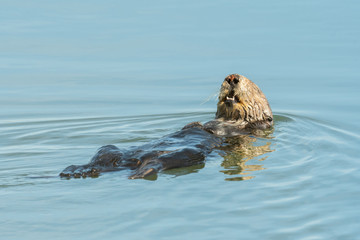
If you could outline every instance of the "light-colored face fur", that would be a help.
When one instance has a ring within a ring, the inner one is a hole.
[[[273,117],[271,109],[265,96],[256,84],[245,77],[238,74],[232,74],[227,76],[222,84],[219,95],[219,100],[217,107],[216,119],[224,121],[235,122],[247,127],[264,129],[273,126]]]

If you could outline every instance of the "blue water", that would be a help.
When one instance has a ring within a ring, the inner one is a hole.
[[[360,2],[315,0],[289,1],[119,1],[11,1],[1,0],[0,7],[0,239],[262,239],[358,239],[360,234],[360,164],[358,153],[360,142],[360,96],[360,43]],[[160,174],[156,181],[128,180],[129,171],[106,173],[97,178],[62,180],[57,176],[68,164],[86,164],[100,146],[110,144],[123,148],[143,144],[175,131],[192,121],[205,122],[214,118],[216,107],[216,96],[223,78],[230,73],[238,73],[246,76],[260,86],[271,104],[275,117],[275,131],[268,137],[245,136],[237,150],[229,154],[211,153],[204,166],[167,171]]]

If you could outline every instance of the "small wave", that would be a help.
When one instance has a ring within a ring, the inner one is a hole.
[[[11,178],[16,176],[16,171],[33,173],[35,167],[37,175],[41,176],[41,172],[52,168],[56,172],[64,166],[70,164],[87,162],[98,147],[107,144],[113,144],[123,147],[139,145],[173,132],[190,122],[195,121],[205,122],[213,118],[214,112],[192,112],[190,113],[180,113],[128,116],[116,116],[73,118],[46,118],[15,121],[8,120],[2,121],[1,130],[5,140],[0,147],[2,158],[1,162],[5,167],[1,170],[2,178]],[[232,181],[247,180],[252,179],[261,173],[274,172],[280,177],[284,174],[299,174],[304,169],[311,171],[334,161],[341,156],[340,152],[344,151],[350,154],[355,152],[353,145],[349,145],[349,143],[360,139],[357,134],[322,121],[301,115],[282,113],[274,114],[275,123],[274,132],[268,137],[263,137],[244,136],[239,140],[237,148],[230,151],[219,152],[220,161],[218,165],[219,171],[225,174],[225,180]],[[354,173],[353,169],[349,166],[350,158],[344,158],[347,164],[337,167],[344,173]],[[328,156],[331,160],[325,162],[318,162]],[[219,161],[213,157],[208,161]],[[3,169],[13,169],[7,172]],[[339,177],[341,173],[333,175]],[[294,182],[300,180],[294,178]]]

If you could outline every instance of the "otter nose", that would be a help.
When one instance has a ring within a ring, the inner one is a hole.
[[[239,79],[235,78],[227,77],[229,78],[224,79],[231,85],[235,85],[239,83]]]

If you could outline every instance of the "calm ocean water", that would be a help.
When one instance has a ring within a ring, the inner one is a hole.
[[[360,32],[360,1],[327,1],[323,0],[275,1],[99,1],[13,1],[1,0],[0,5],[0,223],[1,239],[227,239],[360,239],[360,160],[358,156],[360,141],[360,96]],[[241,73],[259,85],[268,98],[275,115],[275,131],[267,138],[244,136],[238,150],[230,153],[213,152],[204,166],[167,171],[160,174],[156,181],[128,180],[128,171],[108,173],[96,178],[61,180],[58,173],[70,164],[86,164],[100,146],[110,144],[123,148],[145,143],[175,131],[191,121],[205,122],[213,118],[216,110],[216,94],[224,77],[230,73]]]

